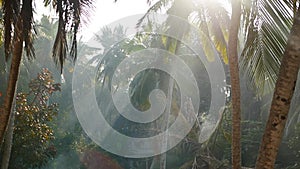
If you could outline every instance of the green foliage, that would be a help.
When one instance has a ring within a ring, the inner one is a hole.
[[[231,156],[231,113],[228,108],[226,110],[223,114],[222,119],[217,129],[211,137],[206,146],[209,148],[212,153],[216,158],[222,160],[226,160],[224,159],[230,160]]]
[[[50,96],[55,92],[60,90],[60,84],[54,82],[51,72],[47,69],[43,69],[41,73],[38,73],[37,78],[32,80],[29,84],[29,93],[18,93],[16,100],[16,116],[14,130],[13,146],[12,153],[12,157],[10,163],[10,168],[37,168],[42,166],[46,164],[49,158],[55,156],[55,147],[51,146],[51,142],[54,138],[53,134],[53,130],[50,123],[57,114],[58,112],[58,103],[49,103]]]
[[[140,25],[152,12],[156,12],[161,9],[165,8],[168,14],[177,16],[191,21],[195,26],[199,28],[199,33],[203,49],[206,56],[209,61],[215,61],[215,51],[217,51],[222,59],[226,64],[228,63],[227,50],[228,33],[230,20],[229,13],[225,7],[221,3],[214,1],[206,1],[198,0],[200,1],[184,0],[186,1],[178,0],[160,0],[151,6],[143,17],[139,20],[138,25]],[[182,24],[179,28],[177,22],[172,22],[172,19],[166,21],[166,24],[172,28],[175,32],[183,35],[187,35],[189,29],[183,29],[184,26]]]
[[[299,145],[300,139],[300,123],[298,123],[295,127],[295,131],[293,132],[295,132],[290,138],[288,142],[288,145],[291,151],[291,152],[297,159],[296,163],[299,165],[300,165],[300,159],[299,161],[300,153],[300,143]]]
[[[242,147],[242,161],[243,165],[249,167],[253,167],[255,163],[258,151],[259,151],[259,146],[261,141],[264,128],[264,124],[260,121],[250,120],[248,121],[242,121],[242,137],[241,141]]]
[[[282,56],[284,52],[290,30],[292,25],[293,15],[293,8],[292,1],[283,1],[277,0],[271,1],[259,0],[257,1],[252,1],[252,4],[248,4],[247,16],[245,16],[245,22],[242,26],[244,27],[244,36],[245,40],[241,55],[240,62],[241,71],[242,71],[244,75],[248,76],[250,84],[258,90],[257,95],[263,95],[272,92],[276,82]]]
[[[242,148],[242,165],[247,167],[254,166],[260,143],[262,136],[264,125],[261,121],[251,120],[246,121],[242,121],[242,126],[241,130],[242,134],[241,142]],[[231,159],[231,127],[232,123],[231,118],[231,112],[229,108],[224,112],[222,120],[218,128],[214,134],[208,142],[207,146],[213,156],[222,161],[226,161]]]

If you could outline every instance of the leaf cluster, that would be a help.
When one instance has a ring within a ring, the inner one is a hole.
[[[51,72],[47,69],[43,69],[41,73],[38,73],[37,78],[30,81],[29,86],[30,89],[28,93],[18,93],[16,100],[16,104],[14,133],[11,166],[13,168],[37,168],[47,163],[49,157],[54,157],[56,151],[54,146],[51,146],[51,142],[54,138],[54,135],[52,127],[50,123],[58,113],[58,103],[49,103],[49,100],[53,92],[60,91],[60,84],[54,82]],[[30,155],[27,154],[31,151]]]

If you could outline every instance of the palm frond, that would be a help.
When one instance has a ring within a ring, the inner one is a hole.
[[[72,37],[72,42],[71,46],[70,55],[72,56],[73,60],[76,60],[77,56],[77,34],[79,29],[80,23],[87,23],[88,21],[89,12],[93,9],[94,6],[92,4],[93,0],[71,0],[70,3],[72,14],[72,23],[71,27]]]
[[[58,64],[59,63],[61,68],[61,72],[62,74],[63,65],[64,59],[65,61],[68,45],[67,47],[66,30],[66,20],[65,16],[67,15],[68,11],[65,10],[64,4],[63,0],[57,0],[56,6],[56,10],[58,13],[59,20],[57,33],[56,36],[54,43],[52,54],[53,54],[53,58],[56,64]]]
[[[33,11],[32,0],[23,0],[23,2],[21,12],[21,17],[23,25],[23,33],[25,45],[25,49],[27,56],[29,60],[35,57],[34,49],[33,44],[34,35],[32,31],[33,31]]]
[[[222,58],[224,62],[224,63],[228,63],[227,50],[228,33],[230,20],[228,11],[220,4],[218,3],[211,4],[207,4],[207,2],[201,1],[194,17],[193,23],[197,25],[200,31],[205,36],[206,34],[207,38],[203,37],[201,38],[202,42],[201,41],[202,45],[207,44],[208,44],[207,40],[211,41],[211,42]],[[209,57],[209,52],[205,54]],[[208,60],[213,60],[212,58],[208,58]],[[204,47],[204,51],[206,51],[205,49]]]
[[[293,16],[292,9],[293,5],[287,1],[282,1],[276,0],[272,1],[258,0],[253,2],[250,16],[249,21],[245,21],[244,27],[246,27],[246,39],[245,44],[243,50],[241,54],[240,64],[241,70],[244,75],[248,76],[250,81],[251,85],[256,88],[260,95],[266,94],[271,91],[274,87],[277,77],[281,60],[287,41],[287,39],[292,23]]]
[[[6,61],[8,60],[12,52],[12,36],[13,28],[16,23],[16,20],[20,12],[20,1],[18,0],[4,0],[3,2],[3,6],[4,24],[4,45],[5,51]]]
[[[140,27],[146,17],[150,15],[152,12],[156,12],[162,9],[162,8],[166,8],[171,5],[174,1],[175,0],[159,0],[159,1],[152,5],[147,11],[143,17],[138,20],[137,27]],[[147,1],[150,2],[149,0]]]
[[[67,57],[68,48],[67,33],[72,32],[71,41],[70,55],[73,60],[76,60],[77,56],[77,35],[81,21],[85,19],[81,18],[88,15],[93,6],[93,4],[92,6],[93,0],[57,0],[56,3],[53,3],[53,7],[56,8],[56,12],[58,13],[59,20],[57,33],[54,44],[53,49],[53,57],[56,64],[60,64],[61,70],[62,73],[63,65],[64,61]],[[49,0],[45,0],[44,4],[49,6],[50,2]]]
[[[249,30],[250,31],[254,28],[252,27],[251,29],[249,28],[256,18],[257,16],[257,1],[259,0],[250,0],[252,1],[247,0],[243,0],[242,3],[241,23],[241,28],[243,35],[243,36],[247,36]]]

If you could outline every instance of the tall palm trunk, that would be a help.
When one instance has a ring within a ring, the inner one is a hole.
[[[2,160],[1,169],[8,169],[9,165],[9,163],[11,155],[12,146],[13,140],[14,124],[15,116],[15,111],[13,108],[13,111],[11,113],[7,130],[4,144],[3,149],[3,155]],[[14,108],[15,106],[15,101],[16,99],[14,97],[13,106]]]
[[[300,65],[300,7],[299,7],[296,15],[294,21],[287,44],[282,60],[279,73],[278,79],[276,83],[275,89],[271,106],[270,111],[269,118],[267,122],[265,130],[260,148],[259,154],[256,163],[256,169],[270,169],[274,168],[276,158],[281,141],[287,119],[290,106],[291,102],[294,92]]]
[[[232,99],[232,168],[235,169],[240,169],[241,167],[241,144],[240,146],[241,132],[240,130],[241,126],[241,119],[240,96],[240,83],[239,79],[238,56],[237,48],[238,40],[238,32],[240,23],[241,9],[241,2],[240,0],[236,0],[232,2],[232,10],[231,23],[229,32],[228,51],[229,59],[230,75]]]
[[[23,44],[23,36],[22,21],[19,17],[17,24],[15,28],[15,37],[14,44],[13,53],[9,75],[8,83],[7,87],[6,94],[4,101],[4,109],[3,111],[0,115],[0,143],[2,144],[6,127],[8,123],[10,115],[12,108],[13,99],[15,98],[15,94],[17,86],[17,82],[18,78],[20,65],[22,56]]]

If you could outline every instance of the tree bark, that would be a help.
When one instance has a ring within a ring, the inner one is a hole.
[[[281,141],[287,119],[290,106],[291,102],[294,92],[300,65],[300,8],[298,8],[293,24],[284,54],[282,60],[279,73],[278,79],[276,83],[268,120],[266,126],[256,163],[256,169],[273,169],[275,165],[276,158]]]
[[[13,140],[14,123],[15,115],[15,109],[12,109],[12,110],[9,121],[8,128],[6,134],[3,150],[3,155],[2,160],[1,169],[8,169],[9,165],[9,161],[11,156],[11,152]],[[14,108],[15,106],[15,99],[14,97],[13,106]]]
[[[2,144],[3,142],[5,131],[6,130],[10,115],[12,108],[13,99],[15,98],[15,92],[17,87],[17,83],[22,55],[23,45],[23,35],[22,22],[20,18],[19,17],[17,25],[15,28],[15,35],[13,53],[9,75],[8,83],[7,87],[6,94],[4,101],[4,109],[2,113],[0,115],[0,143]]]
[[[241,10],[241,2],[240,0],[236,0],[232,2],[232,10],[231,23],[229,33],[228,50],[230,74],[231,89],[232,105],[232,168],[235,169],[240,169],[241,167],[241,147],[240,143],[241,135],[241,121],[240,94],[239,68],[238,67],[238,54],[237,50],[239,25],[240,25]]]

